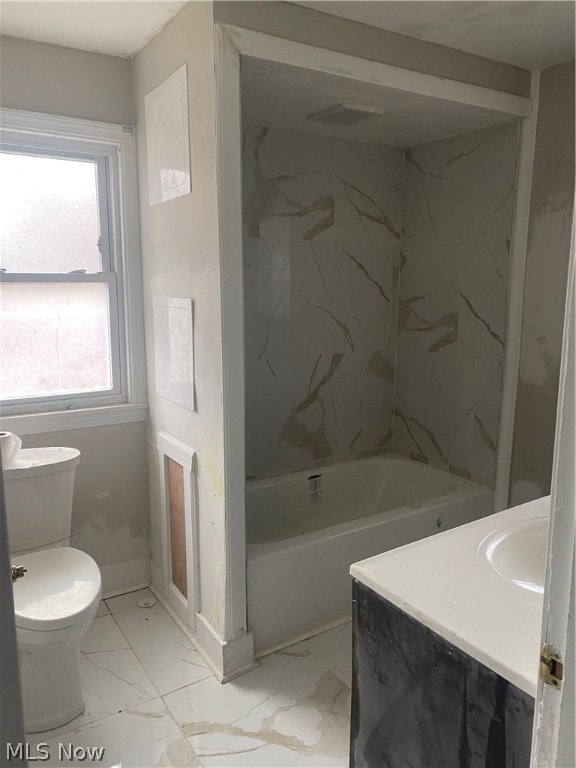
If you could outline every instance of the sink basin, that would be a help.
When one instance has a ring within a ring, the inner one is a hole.
[[[544,590],[544,584],[548,535],[548,517],[539,517],[526,520],[496,531],[485,538],[480,545],[478,553],[492,579],[496,579],[500,587],[523,599],[536,603],[540,601]]]

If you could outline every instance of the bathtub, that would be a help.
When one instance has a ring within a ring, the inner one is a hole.
[[[254,636],[256,654],[261,655],[296,638],[312,634],[351,615],[351,579],[349,571],[351,563],[491,514],[493,510],[493,493],[489,488],[393,454],[386,455],[354,461],[265,480],[248,482],[246,488],[248,624]]]

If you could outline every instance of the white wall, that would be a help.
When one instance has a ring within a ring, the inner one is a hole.
[[[527,254],[521,352],[510,488],[510,504],[517,505],[548,494],[550,490],[567,278],[573,210],[575,161],[574,156],[574,61],[544,70],[541,78]]]
[[[303,43],[399,67],[529,97],[530,77],[528,72],[513,66],[494,61],[451,48],[324,13],[289,2],[262,0],[217,0],[214,4],[215,19],[220,23],[234,25]]]
[[[131,66],[127,59],[12,38],[3,36],[0,40],[0,103],[5,107],[120,124],[134,123],[134,115],[132,107]]]
[[[95,559],[103,573],[103,594],[146,584],[149,580],[149,522],[148,477],[145,444],[146,438],[146,425],[144,421],[125,424],[103,426],[23,436],[23,448],[60,445],[76,448],[81,451],[81,460],[76,471],[72,520],[71,545],[85,551]]]
[[[200,580],[200,612],[216,635],[224,641],[230,632],[227,622],[223,398],[219,237],[215,109],[213,21],[212,3],[195,3],[188,4],[135,58],[133,72],[136,99],[146,337],[150,409],[149,466],[151,477],[152,534],[152,557],[154,565],[161,567],[161,516],[157,450],[155,444],[157,431],[163,430],[198,451],[197,487],[199,519]],[[191,193],[151,207],[148,202],[147,157],[144,96],[183,65],[187,65],[188,81],[191,172]],[[187,410],[155,393],[152,301],[154,296],[193,298],[194,318],[196,411]]]
[[[23,436],[23,447],[61,445],[79,448],[82,456],[76,477],[72,524],[72,545],[89,552],[103,570],[105,592],[134,587],[148,581],[149,545],[149,513],[145,434],[145,422],[130,423]],[[0,42],[0,105],[6,107],[122,124],[133,122],[130,61],[124,59],[27,41],[3,37]]]

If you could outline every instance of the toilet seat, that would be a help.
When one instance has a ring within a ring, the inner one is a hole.
[[[79,550],[68,547],[58,547],[32,553],[18,557],[14,565],[22,565],[28,572],[14,583],[14,597],[16,628],[42,632],[59,630],[74,626],[81,623],[100,598],[101,588],[101,576],[98,566],[90,556]]]

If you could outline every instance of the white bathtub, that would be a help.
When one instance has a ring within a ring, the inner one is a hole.
[[[301,635],[312,634],[323,626],[345,618],[351,613],[351,579],[349,571],[351,563],[491,514],[493,510],[493,494],[490,489],[450,474],[392,454],[348,462],[316,470],[247,483],[246,494],[248,623],[254,635],[256,653],[260,654]],[[320,482],[321,491],[314,491]]]

